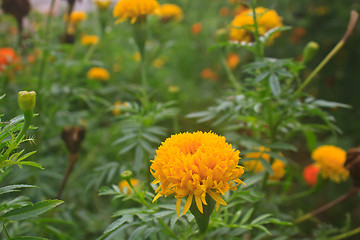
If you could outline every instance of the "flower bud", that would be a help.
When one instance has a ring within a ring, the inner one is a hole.
[[[133,175],[132,171],[128,170],[125,170],[127,171],[122,172],[121,177],[126,180],[130,180],[130,179]]]
[[[354,186],[359,187],[360,187],[360,147],[356,148],[353,148],[348,150],[346,157],[346,160],[344,166],[349,170],[351,178],[352,178]]]
[[[85,137],[86,129],[82,126],[71,126],[63,128],[61,135],[61,136],[65,143],[67,148],[68,149],[70,153],[75,154],[80,152],[80,149],[83,141]]]
[[[224,42],[228,41],[229,37],[229,33],[225,28],[221,28],[217,30],[216,29],[215,36],[216,41],[220,43],[220,42]]]
[[[31,112],[34,110],[36,101],[36,93],[33,91],[27,92],[29,91],[20,91],[18,94],[18,101],[20,109],[25,113],[26,112]]]
[[[303,57],[304,55],[303,62],[305,64],[311,60],[312,60],[315,55],[317,52],[319,48],[319,44],[313,41],[310,41],[305,47],[303,51]]]

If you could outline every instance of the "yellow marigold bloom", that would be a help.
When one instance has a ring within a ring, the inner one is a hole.
[[[115,116],[120,114],[121,113],[121,109],[129,106],[130,105],[126,102],[116,101],[114,104],[112,111],[112,114],[115,115]]]
[[[180,88],[178,86],[174,85],[170,85],[168,88],[168,90],[170,93],[174,93],[179,92]]]
[[[140,52],[137,52],[133,54],[133,58],[136,62],[140,62],[141,60],[141,56]]]
[[[122,193],[127,195],[131,195],[132,191],[132,190],[129,184],[126,180],[122,180],[118,185],[120,192],[122,192]],[[131,178],[130,181],[131,185],[135,188],[139,186],[140,182],[138,179]]]
[[[111,4],[112,4],[112,0],[95,0],[95,3],[98,9],[103,10],[108,9]]]
[[[156,10],[156,14],[162,18],[160,19],[164,22],[167,22],[172,20],[181,21],[183,18],[183,14],[182,9],[178,6],[174,4],[163,4]]]
[[[81,39],[81,44],[85,46],[89,46],[97,44],[99,40],[99,37],[95,35],[84,35]]]
[[[152,63],[155,68],[161,68],[164,64],[165,63],[164,60],[160,59],[162,58],[158,58],[154,60],[153,63]]]
[[[99,67],[93,67],[87,72],[87,76],[89,79],[93,79],[99,81],[106,81],[108,80],[110,76],[108,71],[106,69]]]
[[[267,162],[271,162],[270,161],[271,156],[265,152],[270,150],[262,146],[258,148],[260,149],[256,152],[249,153],[245,155],[245,158],[249,159],[253,159],[255,160],[244,161],[243,164],[245,168],[246,171],[251,171],[255,173],[258,173],[265,170],[262,164],[259,160],[261,158],[267,161]],[[271,166],[272,170],[273,170],[273,174],[269,176],[269,179],[274,180],[279,180],[284,176],[285,172],[285,163],[278,159],[275,159]]]
[[[113,12],[113,16],[117,18],[118,16],[119,20],[117,21],[122,22],[126,20],[129,19],[131,23],[135,23],[138,20],[143,21],[145,20],[147,15],[154,14],[159,7],[158,1],[154,0],[121,0],[119,1],[118,1],[114,8]]]
[[[346,158],[346,152],[342,149],[335,146],[329,145],[324,145],[317,148],[312,152],[312,156],[313,160],[318,163],[321,169],[321,174],[324,179],[329,179],[337,183],[343,181],[347,179],[349,174],[348,170],[344,166]]]
[[[85,12],[81,11],[73,11],[70,16],[70,22],[75,23],[73,24],[78,24],[87,19],[87,14]]]
[[[160,183],[153,201],[157,200],[159,197],[174,194],[177,201],[176,205],[177,215],[180,216],[181,199],[187,197],[183,210],[183,215],[188,211],[194,198],[198,210],[203,214],[203,204],[207,205],[205,198],[207,194],[216,201],[217,209],[220,205],[227,205],[225,201],[219,196],[224,194],[229,190],[235,190],[237,185],[244,184],[239,178],[244,172],[243,167],[238,165],[240,152],[233,149],[231,145],[226,142],[225,138],[214,133],[197,131],[193,133],[181,133],[167,138],[157,150],[155,158],[152,162],[150,171],[155,178],[153,184]]]
[[[244,11],[237,15],[235,17],[231,24],[230,40],[240,42],[250,42],[254,41],[253,31],[255,31],[253,13],[252,9]],[[274,10],[269,10],[265,8],[261,7],[257,7],[255,10],[258,27],[258,31],[261,37],[269,31],[277,27],[282,27],[282,18],[278,16],[277,12]],[[275,33],[270,40],[270,41],[280,34],[281,33]]]

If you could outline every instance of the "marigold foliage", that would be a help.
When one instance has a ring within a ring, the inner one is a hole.
[[[159,17],[160,16],[163,21],[169,21],[173,20],[180,21],[183,19],[183,14],[182,9],[178,6],[174,4],[163,4],[157,9],[156,13]]]
[[[95,35],[84,35],[81,39],[81,44],[85,46],[89,46],[97,44],[99,40],[99,37]]]
[[[230,40],[240,42],[245,42],[249,43],[254,41],[254,37],[253,32],[255,31],[253,14],[252,9],[244,11],[237,15],[235,17],[231,24]],[[261,36],[265,35],[268,31],[277,27],[282,27],[282,19],[275,10],[269,10],[265,8],[261,7],[257,7],[255,10],[258,27],[258,31]],[[277,33],[271,37],[270,42],[276,37],[280,35]]]
[[[314,161],[318,163],[321,169],[321,176],[325,179],[330,179],[330,180],[338,183],[344,181],[348,178],[349,174],[348,170],[344,166],[346,158],[346,152],[342,149],[338,147],[330,145],[324,145],[315,149],[312,153],[312,157]]]
[[[90,79],[92,79],[100,81],[105,81],[109,79],[110,75],[108,71],[106,69],[98,67],[92,67],[87,73],[87,77]]]
[[[156,152],[155,158],[152,162],[150,173],[155,177],[154,184],[160,183],[153,201],[157,200],[159,197],[174,194],[177,200],[176,207],[178,216],[180,215],[181,199],[187,197],[183,210],[183,215],[188,211],[194,198],[197,207],[202,214],[203,212],[203,204],[207,205],[205,198],[207,194],[216,201],[217,209],[220,205],[227,205],[227,203],[219,196],[230,190],[236,190],[236,186],[240,184],[244,184],[239,178],[244,172],[243,167],[238,165],[239,159],[239,151],[233,149],[231,145],[226,142],[225,138],[214,133],[197,131],[193,133],[182,133],[174,135],[164,141]]]
[[[113,12],[113,16],[117,18],[119,18],[118,22],[122,22],[128,19],[129,19],[131,23],[135,23],[138,19],[139,20],[141,21],[145,19],[147,15],[154,14],[155,14],[157,9],[159,8],[159,3],[155,0],[120,0],[122,1],[118,1],[114,8]]]

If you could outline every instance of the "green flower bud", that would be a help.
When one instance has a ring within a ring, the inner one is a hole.
[[[133,175],[133,173],[129,170],[125,170],[127,171],[124,171],[121,175],[122,178],[126,180],[130,180],[130,179]]]
[[[319,44],[315,42],[311,41],[305,47],[303,53],[304,58],[303,59],[303,63],[305,64],[311,60],[312,60],[315,55],[317,52],[319,48]]]
[[[219,43],[228,41],[229,37],[229,33],[225,28],[221,28],[217,30],[216,30],[215,34],[215,38],[218,43],[219,41]]]
[[[32,113],[35,107],[36,99],[36,93],[33,91],[27,92],[29,91],[20,91],[18,94],[18,101],[20,109],[25,113],[26,112],[30,112]]]

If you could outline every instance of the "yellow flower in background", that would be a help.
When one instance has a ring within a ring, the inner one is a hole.
[[[179,87],[174,85],[170,85],[168,88],[168,90],[170,93],[174,93],[179,92],[180,88]]]
[[[87,76],[90,80],[91,79],[99,81],[106,81],[108,80],[110,76],[109,72],[105,69],[100,67],[93,67],[87,72]]]
[[[145,20],[147,15],[154,14],[159,7],[158,1],[154,0],[119,0],[115,6],[113,11],[113,15],[115,18],[119,18],[117,22],[122,22],[128,19],[129,19],[132,24],[139,20],[139,21],[143,21]]]
[[[315,149],[312,153],[312,157],[314,161],[318,163],[321,169],[321,174],[324,179],[330,179],[330,180],[338,183],[347,179],[349,174],[348,170],[344,166],[346,158],[346,152],[342,149],[335,146],[329,145],[324,145]]]
[[[159,69],[160,68],[165,64],[163,63],[165,63],[163,59],[159,58],[158,58],[154,60],[152,64],[154,67]]]
[[[164,22],[173,21],[171,20],[180,21],[183,19],[183,14],[182,9],[178,6],[174,4],[163,4],[156,10],[156,14],[162,18],[160,19]]]
[[[87,14],[85,12],[81,11],[73,11],[71,14],[69,19],[71,23],[78,24],[87,19]]]
[[[81,39],[81,44],[85,46],[89,46],[97,44],[99,40],[99,37],[95,35],[84,35]]]
[[[244,166],[246,171],[251,171],[255,173],[255,174],[265,170],[262,164],[259,159],[261,158],[267,161],[267,162],[271,162],[270,161],[271,156],[265,152],[271,150],[269,149],[268,149],[263,146],[261,146],[256,152],[252,152],[245,155],[244,158],[247,159],[253,159],[255,160],[244,161],[243,164]],[[269,179],[274,180],[279,180],[284,176],[285,172],[285,163],[278,159],[275,159],[271,166],[272,170],[273,170],[273,174],[269,176]]]
[[[214,133],[197,131],[193,133],[181,133],[167,138],[157,150],[155,158],[152,162],[150,170],[155,179],[153,184],[161,183],[155,192],[157,193],[153,201],[157,200],[159,197],[174,194],[177,200],[176,205],[177,215],[180,216],[181,199],[187,197],[183,210],[183,215],[188,211],[194,198],[198,210],[203,214],[203,204],[207,205],[205,198],[207,194],[216,202],[216,206],[228,204],[219,196],[230,190],[236,190],[236,186],[240,184],[244,184],[239,178],[244,172],[243,167],[238,165],[240,152],[233,149],[231,145],[226,142],[225,138]]]
[[[112,114],[115,116],[120,114],[121,113],[121,109],[129,106],[130,105],[126,102],[116,101],[114,104],[112,111]]]
[[[118,185],[120,192],[127,195],[131,195],[132,191],[132,190],[129,184],[126,180],[122,180]],[[139,187],[140,181],[137,179],[131,178],[130,181],[131,184],[134,188]]]
[[[140,52],[137,52],[133,54],[133,58],[136,62],[140,62],[141,60],[141,56]]]
[[[96,0],[94,1],[98,9],[103,10],[108,9],[112,3],[112,0]]]
[[[255,31],[254,24],[253,13],[252,9],[244,11],[237,15],[235,17],[231,24],[230,40],[240,42],[253,42],[254,38],[253,31]],[[275,10],[271,10],[261,7],[257,7],[255,10],[258,26],[258,31],[260,36],[264,36],[267,32],[275,28],[282,26],[282,19]],[[280,35],[280,33],[276,33],[270,38],[269,43],[276,37]]]

